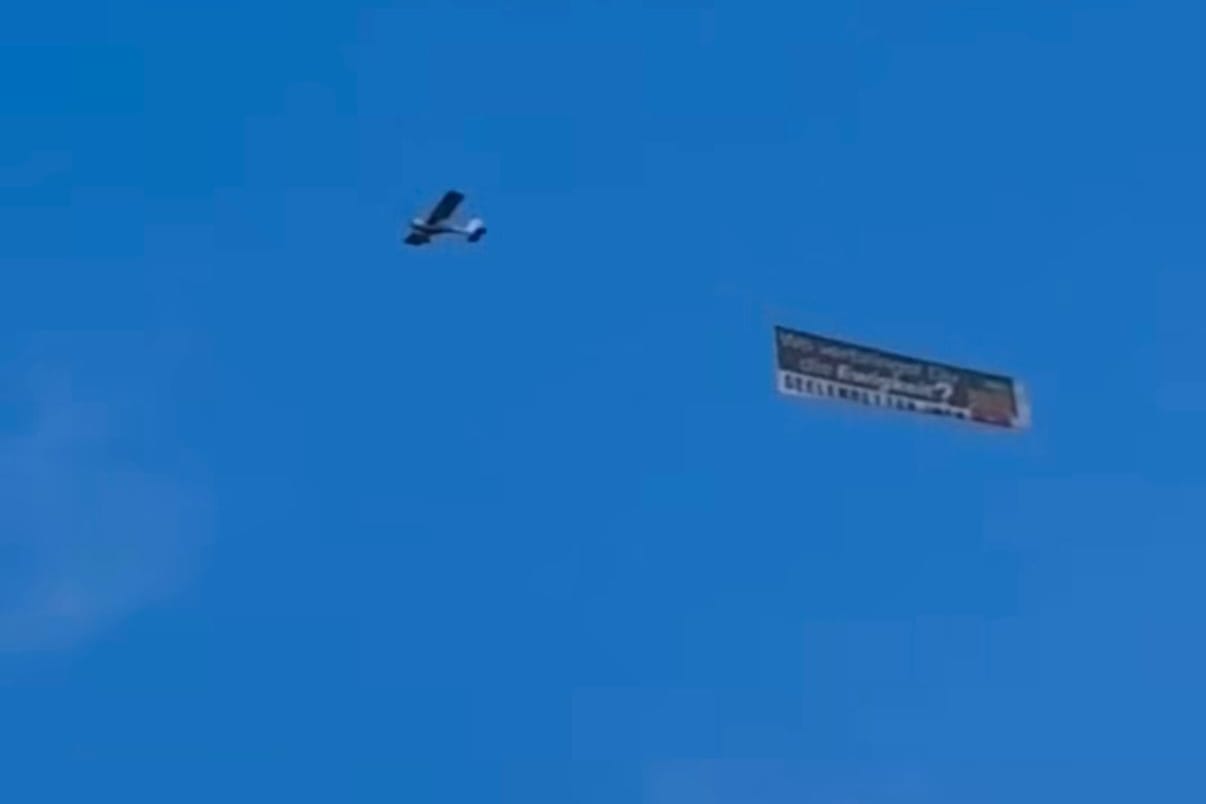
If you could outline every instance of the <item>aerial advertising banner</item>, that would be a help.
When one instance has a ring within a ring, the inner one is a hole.
[[[1030,425],[1030,408],[1023,386],[1014,379],[887,352],[777,326],[775,334],[778,390],[785,395],[835,399],[859,404],[948,417],[1009,429],[1023,429]]]

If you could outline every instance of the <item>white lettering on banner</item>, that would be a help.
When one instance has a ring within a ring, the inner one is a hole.
[[[895,392],[928,398],[937,398],[943,401],[947,401],[954,389],[946,384],[930,384],[910,382],[893,377],[859,371],[846,364],[838,365],[837,374],[837,379],[852,383],[860,383],[874,386],[885,392]]]
[[[822,398],[834,398],[858,402],[875,407],[883,407],[906,411],[934,414],[962,419],[970,418],[969,412],[965,409],[940,402],[929,402],[897,396],[891,393],[878,393],[843,383],[818,379],[786,371],[780,371],[780,390],[789,395]]]

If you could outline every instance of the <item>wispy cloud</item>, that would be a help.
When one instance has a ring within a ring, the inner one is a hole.
[[[186,482],[140,466],[121,446],[122,426],[104,405],[85,404],[62,393],[43,397],[35,406],[34,423],[7,434],[0,432],[0,652],[59,649],[90,639],[139,609],[169,597],[187,578],[207,533],[207,500],[201,490]]]

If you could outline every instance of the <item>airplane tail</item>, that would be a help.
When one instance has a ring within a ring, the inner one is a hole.
[[[484,236],[487,230],[482,219],[478,218],[473,218],[467,225],[465,231],[469,242],[476,242]]]

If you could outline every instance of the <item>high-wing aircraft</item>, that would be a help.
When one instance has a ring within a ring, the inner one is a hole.
[[[463,194],[455,190],[448,190],[425,218],[414,218],[409,225],[411,230],[404,240],[407,245],[417,246],[429,243],[433,237],[443,234],[459,234],[465,236],[468,242],[477,242],[487,232],[484,223],[480,218],[472,218],[464,227],[453,224],[448,221],[464,198]]]

